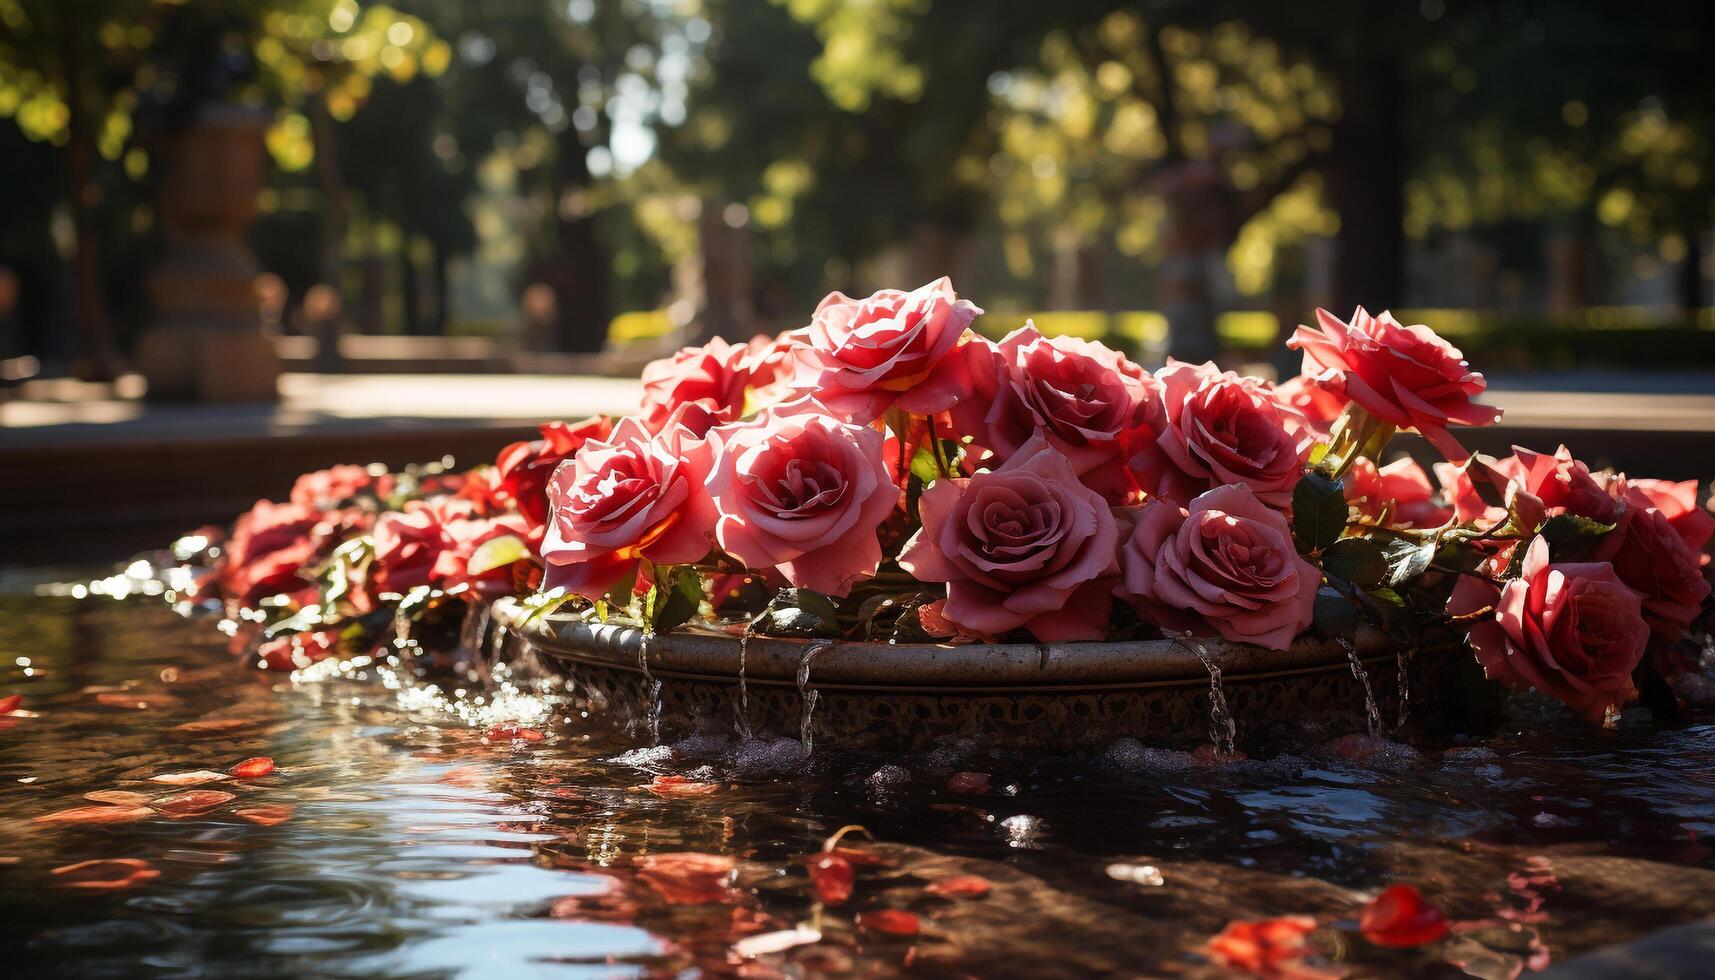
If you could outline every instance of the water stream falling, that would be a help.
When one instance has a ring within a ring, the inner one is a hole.
[[[649,663],[649,649],[653,634],[648,629],[642,632],[638,647],[638,664],[641,671],[645,698],[645,720],[650,737],[650,744],[656,747],[660,742],[660,729],[662,710],[661,694],[662,683],[652,675]]]
[[[1343,637],[1337,637],[1337,642],[1346,653],[1353,676],[1360,682],[1364,694],[1368,734],[1375,735],[1381,734],[1383,724],[1380,711],[1374,696],[1369,676],[1362,664],[1356,647],[1348,640]]]
[[[1230,758],[1235,752],[1236,724],[1229,710],[1224,691],[1221,669],[1214,661],[1204,646],[1188,634],[1174,638],[1176,643],[1191,650],[1200,660],[1210,676],[1210,740],[1220,758]]]
[[[415,644],[411,636],[412,620],[408,612],[402,608],[396,611],[394,618],[395,648],[403,652]]]
[[[1397,726],[1403,728],[1409,719],[1410,709],[1410,662],[1415,652],[1415,647],[1402,647],[1396,655],[1398,702],[1398,711]]]
[[[748,718],[748,692],[747,673],[748,645],[752,636],[755,621],[747,622],[739,638],[738,655],[738,689],[737,720],[738,732],[741,738],[748,740],[752,733]]]
[[[836,645],[830,640],[818,640],[808,644],[800,661],[797,673],[797,685],[802,705],[802,713],[800,723],[800,739],[806,759],[811,755],[813,748],[813,716],[820,694],[809,684],[813,660],[818,654]]]

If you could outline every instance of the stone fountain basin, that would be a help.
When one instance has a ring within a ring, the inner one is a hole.
[[[804,708],[797,677],[806,653],[815,650],[808,684],[817,694],[812,728],[817,741],[862,747],[918,747],[949,737],[993,737],[1060,748],[1092,747],[1124,734],[1162,745],[1190,745],[1210,740],[1210,674],[1194,648],[1171,640],[1045,644],[901,644],[757,637],[745,648],[746,722],[755,735],[799,737]],[[1241,742],[1284,728],[1356,733],[1366,730],[1365,690],[1343,646],[1302,636],[1287,652],[1207,638],[1196,641],[1222,672],[1222,687]],[[583,708],[640,733],[652,704],[638,658],[645,634],[633,625],[591,623],[570,615],[530,616],[521,603],[505,598],[494,605],[495,620],[507,628],[511,653],[532,656],[567,679]],[[709,730],[733,731],[738,725],[740,640],[723,632],[681,631],[648,638],[650,676],[660,684],[660,725],[663,738]],[[1389,725],[1398,720],[1401,662],[1407,667],[1410,713],[1418,716],[1434,708],[1451,667],[1468,654],[1451,637],[1406,653],[1379,632],[1360,632],[1354,645],[1378,708]]]

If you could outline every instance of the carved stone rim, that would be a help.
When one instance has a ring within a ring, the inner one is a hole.
[[[745,658],[747,683],[768,686],[793,686],[804,655],[814,645],[822,645],[813,662],[815,688],[900,692],[1018,693],[1180,687],[1208,683],[1208,671],[1193,649],[1174,640],[1041,644],[889,644],[858,641],[804,640],[756,636],[748,642]],[[572,616],[549,615],[524,624],[529,612],[517,600],[503,599],[495,604],[494,616],[545,656],[614,670],[639,672],[638,653],[645,634],[635,626],[593,623]],[[1301,636],[1288,651],[1279,651],[1212,638],[1195,640],[1230,681],[1259,680],[1349,669],[1346,651],[1336,643]],[[649,638],[648,657],[651,672],[658,677],[735,684],[739,665],[739,640],[731,635],[709,631],[678,631]],[[1354,643],[1364,664],[1393,664],[1398,646],[1378,631],[1362,630]],[[1450,637],[1417,648],[1418,654],[1447,654],[1459,648]]]

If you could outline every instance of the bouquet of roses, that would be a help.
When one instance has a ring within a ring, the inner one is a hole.
[[[298,665],[366,634],[364,624],[415,616],[449,604],[528,594],[539,612],[573,603],[588,618],[625,617],[654,632],[700,625],[878,641],[1059,642],[1195,635],[1283,650],[1304,634],[1347,638],[1366,622],[1410,644],[1430,628],[1459,631],[1493,681],[1541,690],[1600,722],[1638,694],[1693,668],[1710,587],[1704,571],[1715,517],[1697,505],[1697,486],[1592,471],[1563,448],[1496,459],[1467,453],[1449,429],[1495,423],[1500,410],[1477,403],[1486,382],[1434,331],[1358,310],[1348,322],[1322,310],[1287,342],[1303,354],[1304,373],[1281,384],[1177,361],[1152,374],[1102,343],[1042,335],[1028,322],[994,342],[972,328],[981,312],[942,279],[910,292],[885,290],[860,300],[832,293],[804,327],[737,346],[717,339],[647,366],[637,415],[542,427],[542,439],[507,447],[494,463],[459,475],[432,467],[393,474],[346,466],[302,477],[287,504],[260,503],[237,523],[207,582],[235,605],[271,609],[263,662]],[[1441,457],[1428,472],[1408,456],[1383,463],[1394,434],[1414,431]]]

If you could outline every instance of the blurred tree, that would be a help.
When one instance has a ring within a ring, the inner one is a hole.
[[[1715,217],[1715,73],[1708,71],[1707,43],[1715,34],[1715,7],[1705,3],[1649,3],[1616,18],[1606,3],[1574,2],[1545,7],[1470,2],[1446,9],[1438,38],[1422,52],[1427,72],[1439,81],[1412,120],[1419,161],[1408,184],[1407,230],[1419,239],[1439,230],[1461,232],[1522,221],[1550,225],[1549,307],[1561,312],[1591,303],[1595,288],[1594,253],[1597,232],[1606,227],[1656,252],[1659,260],[1679,266],[1678,302],[1687,311],[1705,306],[1702,239]]]
[[[99,209],[103,168],[136,182],[146,178],[157,139],[188,122],[204,103],[230,101],[259,107],[271,99],[292,104],[309,91],[320,96],[316,103],[353,112],[378,72],[407,73],[436,56],[436,41],[423,23],[380,4],[360,12],[356,0],[220,0],[191,4],[169,0],[0,0],[0,116],[12,116],[26,137],[64,147],[66,186],[61,192],[72,213],[74,231],[72,296],[79,338],[80,373],[111,377],[117,366],[104,296]],[[340,228],[341,197],[336,186],[329,188],[329,222]],[[292,144],[275,132],[270,148]],[[292,115],[283,118],[289,136]]]
[[[443,167],[467,176],[489,154],[504,153],[505,165],[518,171],[524,193],[543,203],[548,234],[534,241],[526,277],[554,288],[560,350],[600,351],[612,316],[614,242],[625,241],[631,219],[616,181],[649,156],[663,108],[673,101],[670,92],[690,53],[685,31],[687,18],[671,5],[630,0],[597,3],[593,0],[490,0],[479,5],[451,0],[416,0],[408,5],[456,43],[456,56],[438,87],[443,121],[431,144]],[[424,201],[435,209],[449,206],[445,197]]]
[[[909,104],[919,119],[949,120],[967,148],[982,145],[971,129],[992,126],[1002,131],[1002,155],[987,162],[1009,191],[997,203],[1010,224],[1051,221],[1050,237],[1075,249],[1097,237],[1113,235],[1128,254],[1147,244],[1164,260],[1160,300],[1177,310],[1175,329],[1195,357],[1207,352],[1212,313],[1202,254],[1209,251],[1268,256],[1280,236],[1246,234],[1259,216],[1297,231],[1334,230],[1338,245],[1329,302],[1341,308],[1395,303],[1404,295],[1404,188],[1417,158],[1410,122],[1417,107],[1447,80],[1437,61],[1450,45],[1501,64],[1519,43],[1512,33],[1471,29],[1482,17],[1540,28],[1556,9],[1545,7],[1532,19],[1521,2],[1457,3],[1459,17],[1441,0],[1410,5],[1338,0],[1309,12],[1291,5],[1228,6],[1177,0],[1125,3],[1086,0],[994,7],[975,18],[960,4],[909,1],[774,0],[817,31],[823,45],[810,70],[834,102],[856,113],[887,103]],[[970,101],[987,78],[1000,116],[941,110]],[[1311,188],[1333,214],[1324,218],[1309,199],[1278,203]],[[1435,134],[1441,144],[1455,143],[1467,120],[1455,120],[1451,131]]]

